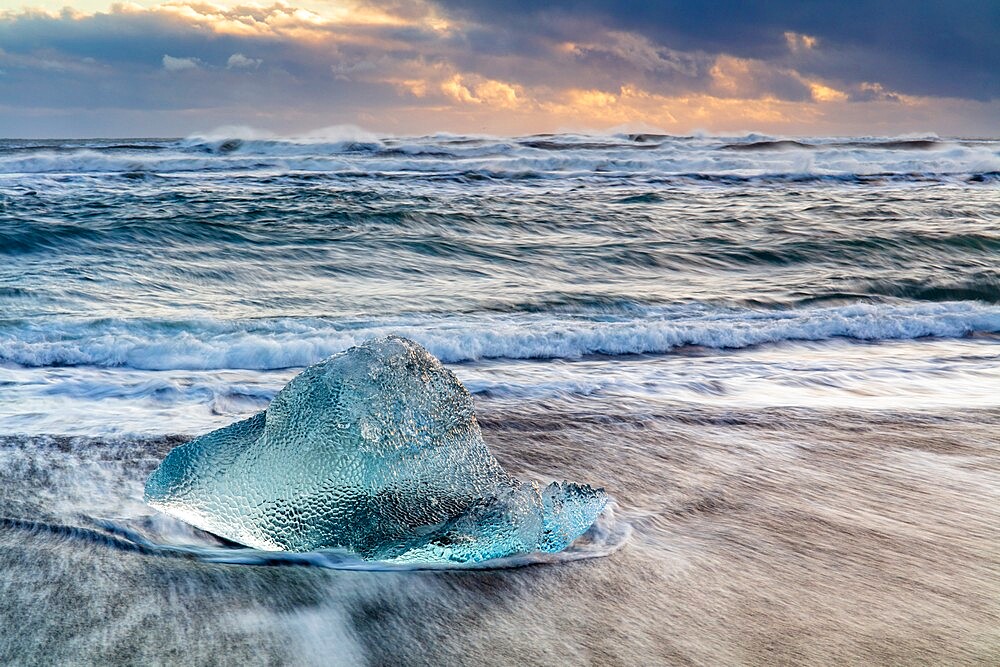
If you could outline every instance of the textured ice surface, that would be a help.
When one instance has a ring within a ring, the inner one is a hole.
[[[592,525],[608,501],[603,490],[570,483],[554,483],[544,488],[512,478],[502,469],[483,441],[469,393],[449,370],[419,345],[401,337],[387,337],[357,346],[306,369],[281,390],[263,413],[197,438],[172,450],[147,481],[144,498],[151,505],[203,529],[245,545],[268,550],[307,551],[329,548],[347,549],[366,559],[421,562],[474,562],[521,553],[561,551]]]

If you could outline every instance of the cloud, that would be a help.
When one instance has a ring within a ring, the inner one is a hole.
[[[601,0],[549,0],[542,4],[531,0],[440,0],[441,4],[463,19],[517,34],[522,42],[532,36],[578,42],[582,33],[589,39],[611,32],[628,32],[643,36],[653,45],[687,53],[706,53],[792,64],[802,75],[834,79],[846,85],[875,81],[906,94],[986,100],[1000,98],[1000,49],[996,48],[996,35],[1000,33],[1000,1],[976,0],[956,4],[947,0],[910,0],[903,11],[893,0],[872,0],[862,3],[832,3],[825,0],[771,0],[767,2],[720,0],[710,3],[697,3],[686,0],[620,0],[612,4]]]
[[[488,79],[474,75],[456,74],[440,84],[442,92],[455,101],[464,104],[486,105],[495,109],[513,109],[525,103],[524,92],[521,87],[500,81]]]
[[[362,59],[352,62],[342,61],[331,65],[330,69],[337,79],[343,81],[352,81],[352,76],[360,73],[369,72],[378,68],[378,63],[368,60]],[[384,58],[381,60],[385,62],[388,60]]]
[[[676,73],[689,77],[695,77],[699,74],[708,58],[702,55],[685,53],[652,43],[649,39],[639,34],[619,31],[610,31],[599,41],[582,44],[569,43],[565,47],[581,56],[596,54],[604,54],[613,56],[629,66],[653,73]]]
[[[797,33],[791,31],[787,31],[783,34],[791,52],[796,53],[815,49],[819,41],[816,37]]]
[[[887,90],[881,83],[867,82],[863,82],[856,86],[849,92],[849,96],[852,101],[861,102],[868,102],[875,101],[890,102],[904,104],[913,104],[914,100],[897,92]]]
[[[820,102],[840,102],[849,99],[849,96],[844,92],[818,82],[809,83],[809,89],[813,100]]]
[[[716,57],[709,72],[711,82],[706,91],[719,97],[750,99],[772,98],[793,101],[803,101],[817,98],[812,93],[812,83],[808,81],[798,72],[791,68],[761,60],[721,55]]]
[[[395,0],[389,4],[363,0],[297,5],[295,0],[250,4],[173,0],[157,5],[117,4],[105,12],[0,12],[1,125],[12,133],[44,116],[75,118],[81,133],[125,132],[125,123],[137,118],[134,133],[185,133],[215,125],[246,124],[288,133],[333,123],[364,124],[400,132],[428,130],[529,131],[644,123],[672,131],[754,129],[776,132],[875,132],[877,127],[975,134],[994,132],[1000,117],[1000,80],[995,37],[1000,31],[1000,3],[971,2],[958,8],[924,0],[914,0],[904,13],[879,0],[857,6],[806,0],[755,3],[721,0],[711,5],[670,0],[658,1],[551,0],[543,5],[525,0]],[[148,125],[156,117],[164,130]]]
[[[241,53],[233,53],[227,60],[226,69],[257,69],[262,64],[263,60],[258,58],[251,58],[246,56]]]
[[[162,68],[170,72],[176,72],[195,69],[199,69],[199,59],[192,57],[183,58],[179,57],[173,57],[169,55],[163,55],[162,60]]]

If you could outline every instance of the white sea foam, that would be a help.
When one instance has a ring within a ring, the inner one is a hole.
[[[427,315],[357,321],[287,318],[270,320],[161,322],[145,320],[47,320],[5,325],[0,331],[0,360],[31,367],[79,365],[157,370],[178,369],[277,369],[306,366],[372,337],[395,333],[417,341],[446,363],[493,358],[526,359],[578,358],[589,355],[619,355],[670,352],[680,347],[737,348],[794,340],[816,341],[840,337],[868,341],[967,336],[972,333],[1000,333],[1000,306],[965,301],[903,305],[861,303],[847,306],[782,310],[712,309],[700,306],[651,307],[635,314],[562,316],[551,314],[494,315],[436,317]]]
[[[399,563],[363,560],[346,551],[329,549],[308,552],[264,551],[241,546],[221,545],[213,535],[198,530],[181,521],[165,516],[148,514],[131,506],[132,516],[119,521],[97,520],[89,533],[106,534],[119,540],[122,548],[133,548],[149,555],[171,558],[197,559],[203,562],[261,566],[307,566],[346,570],[381,571],[450,570],[484,570],[513,568],[544,564],[552,564],[603,557],[615,552],[627,543],[633,531],[632,526],[617,515],[618,505],[612,498],[593,525],[567,548],[556,553],[534,552],[470,563]]]
[[[82,174],[232,172],[408,173],[413,174],[486,173],[498,178],[524,176],[642,176],[722,176],[759,179],[782,177],[843,178],[865,176],[946,176],[1000,172],[1000,144],[993,141],[953,141],[928,138],[871,138],[847,140],[832,138],[786,141],[752,135],[744,137],[658,137],[650,141],[636,141],[626,135],[598,136],[563,135],[511,138],[457,137],[380,137],[355,127],[339,126],[296,136],[280,137],[248,128],[223,128],[177,141],[103,146],[91,142],[36,150],[0,150],[0,174]]]

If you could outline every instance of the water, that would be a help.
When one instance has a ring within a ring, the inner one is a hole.
[[[1,141],[0,155],[0,661],[234,664],[552,664],[995,663],[1000,660],[1000,556],[1000,141],[987,139],[702,137],[553,135],[507,138],[451,136],[388,138],[339,128],[284,140],[236,130],[180,140]],[[141,503],[143,479],[172,445],[259,411],[300,368],[374,335],[408,335],[445,361],[474,394],[487,442],[506,469],[528,480],[572,479],[606,488],[620,503],[607,533],[578,548],[569,561],[474,571],[370,572],[335,557],[267,559],[165,519]]]

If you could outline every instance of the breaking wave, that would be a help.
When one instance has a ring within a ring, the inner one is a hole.
[[[993,140],[958,140],[930,137],[894,137],[793,139],[755,135],[740,137],[678,137],[663,135],[537,135],[507,138],[446,135],[403,137],[378,136],[355,127],[343,126],[285,138],[247,128],[225,128],[179,140],[57,141],[0,141],[0,175],[75,174],[149,174],[257,172],[316,172],[342,178],[354,174],[393,176],[399,174],[475,179],[478,174],[493,179],[556,176],[601,176],[607,178],[642,175],[695,180],[742,179],[751,181],[820,181],[857,182],[958,177],[971,182],[992,181],[1000,170],[1000,146]]]
[[[7,322],[0,326],[0,360],[28,367],[61,366],[123,367],[146,370],[273,369],[303,367],[373,337],[396,334],[415,340],[445,362],[454,363],[494,358],[525,359],[577,358],[590,355],[624,355],[668,352],[691,346],[730,349],[787,341],[818,341],[836,338],[875,341],[936,337],[951,338],[1000,332],[1000,306],[971,302],[947,302],[904,305],[861,303],[845,306],[788,309],[719,309],[696,305],[640,308],[634,313],[574,315],[539,313],[440,317],[427,315],[356,321],[309,318],[283,318],[229,321],[77,320]]]

